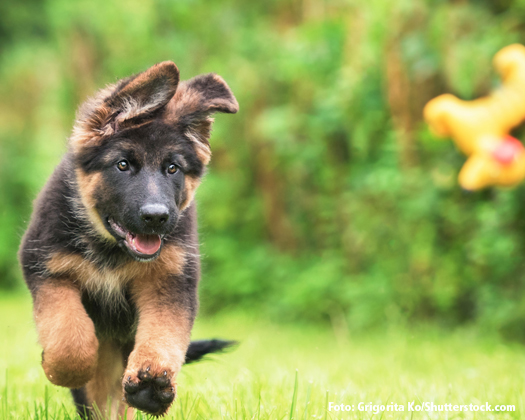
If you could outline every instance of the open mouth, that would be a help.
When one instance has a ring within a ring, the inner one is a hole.
[[[156,258],[160,252],[162,244],[162,236],[157,234],[136,234],[126,230],[112,219],[108,218],[108,224],[116,235],[121,238],[126,246],[133,256],[141,260],[150,260]]]

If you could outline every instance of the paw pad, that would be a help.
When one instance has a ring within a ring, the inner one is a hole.
[[[137,380],[133,381],[131,376],[128,376],[124,384],[125,397],[128,404],[138,409],[153,415],[163,415],[168,409],[175,397],[175,388],[171,383],[171,379],[168,375],[167,371],[163,371],[157,375],[152,373],[149,367],[144,370],[138,371]]]

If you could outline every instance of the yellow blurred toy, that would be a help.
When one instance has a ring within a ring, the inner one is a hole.
[[[469,190],[476,190],[488,186],[513,186],[525,179],[525,149],[520,141],[510,135],[509,132],[525,120],[525,46],[517,44],[505,47],[497,53],[493,62],[495,68],[502,78],[503,86],[486,97],[471,101],[463,101],[450,94],[442,95],[430,101],[424,108],[424,117],[433,131],[439,136],[452,137],[458,148],[469,157],[459,173],[459,182],[462,187]]]

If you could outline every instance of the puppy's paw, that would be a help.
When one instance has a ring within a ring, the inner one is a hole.
[[[176,391],[176,385],[173,379],[173,375],[169,369],[154,369],[150,366],[146,366],[144,369],[140,369],[135,375],[130,372],[125,373],[123,384],[125,398],[128,404],[133,407],[155,416],[160,416],[166,413],[175,397]]]

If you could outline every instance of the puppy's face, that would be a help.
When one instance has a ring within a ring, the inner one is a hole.
[[[160,121],[155,120],[135,128],[129,128],[105,139],[98,145],[85,149],[77,158],[80,179],[96,177],[96,187],[91,190],[89,199],[106,232],[121,244],[136,260],[152,260],[160,254],[163,238],[173,230],[181,213],[190,203],[205,166],[196,153],[191,141],[179,130]]]
[[[164,237],[172,232],[180,215],[190,204],[211,155],[208,140],[212,122],[210,115],[214,112],[236,112],[238,105],[225,82],[216,75],[201,76],[178,85],[178,72],[173,63],[161,63],[145,72],[102,91],[95,99],[85,105],[77,122],[71,141],[76,163],[77,182],[83,206],[98,235],[110,241],[115,241],[137,261],[151,261],[160,255]]]

